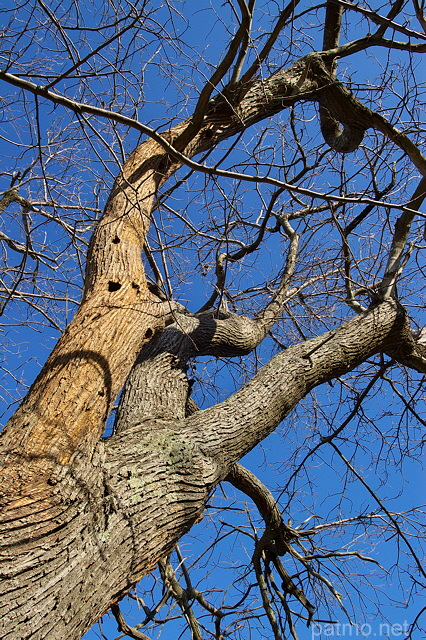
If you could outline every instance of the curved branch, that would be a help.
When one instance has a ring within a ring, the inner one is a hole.
[[[269,184],[312,197],[338,202],[360,202],[380,205],[381,203],[370,199],[348,198],[320,193],[265,176],[252,175],[219,169],[215,166],[207,166],[194,161],[189,157],[213,147],[219,142],[243,130],[253,124],[290,106],[301,100],[317,100],[329,109],[331,115],[344,124],[349,118],[352,128],[364,131],[370,128],[378,129],[404,151],[422,174],[426,175],[426,159],[414,143],[381,115],[370,110],[360,102],[340,83],[330,83],[330,77],[325,64],[328,59],[344,55],[340,48],[319,54],[309,54],[289,67],[272,74],[269,78],[254,82],[249,88],[245,88],[237,104],[231,110],[227,101],[220,96],[212,100],[203,130],[192,143],[190,148],[185,150],[186,155],[178,151],[170,141],[186,128],[188,121],[178,125],[169,132],[161,134],[136,120],[112,111],[77,102],[18,77],[0,70],[0,78],[13,85],[61,105],[77,113],[84,112],[124,124],[145,134],[160,145],[162,149],[178,162],[208,175],[215,175],[249,182]],[[164,180],[179,167],[174,165],[171,170],[164,174]],[[365,48],[368,43],[364,42],[360,48]],[[218,121],[219,112],[223,120]]]
[[[274,615],[267,594],[266,586],[261,567],[261,560],[265,552],[275,559],[279,556],[284,554],[290,550],[290,540],[300,538],[300,532],[285,524],[282,519],[281,512],[274,498],[266,486],[250,471],[237,463],[232,466],[225,480],[250,497],[256,505],[265,522],[266,528],[260,540],[257,541],[253,557],[253,562],[261,591],[265,609],[272,625],[275,629]],[[308,627],[316,608],[308,600],[305,595],[294,583],[288,573],[281,564],[280,569],[280,574],[285,592],[295,597],[308,612]]]
[[[368,127],[360,127],[349,124],[347,120],[335,117],[327,100],[320,100],[319,111],[321,132],[326,143],[335,151],[343,153],[348,153],[353,151],[358,148],[362,141],[365,133]],[[335,49],[338,47],[339,43],[343,10],[342,5],[334,0],[327,0],[326,7],[325,22],[323,40],[323,51]],[[330,83],[335,82],[337,63],[336,58],[330,58],[324,62],[327,65],[330,78]],[[342,129],[340,122],[345,123]]]
[[[359,315],[343,324],[339,328],[298,345],[290,347],[276,356],[255,375],[252,380],[222,403],[189,416],[185,422],[191,434],[201,433],[199,444],[205,454],[211,456],[227,473],[231,464],[247,453],[279,424],[301,398],[317,385],[340,376],[356,367],[367,358],[379,352],[390,351],[395,359],[405,356],[412,352],[412,340],[405,312],[391,299]]]
[[[221,310],[201,311],[194,315],[175,314],[176,321],[164,331],[158,339],[147,344],[140,353],[126,381],[117,412],[114,428],[115,433],[122,432],[145,416],[162,417],[175,416],[183,419],[186,415],[190,390],[190,384],[186,374],[188,361],[193,358],[208,355],[219,357],[234,357],[248,354],[260,344],[279,317],[287,294],[296,261],[298,242],[298,236],[287,221],[280,222],[291,237],[290,246],[283,275],[275,295],[266,307],[253,319]],[[217,276],[224,272],[222,266]]]
[[[345,153],[354,151],[362,142],[366,128],[353,127],[346,122],[342,130],[339,120],[335,118],[324,100],[320,102],[319,110],[321,131],[325,141],[334,151]],[[343,10],[342,5],[334,0],[327,0],[326,9],[323,42],[323,50],[326,51],[338,47],[340,35]],[[329,60],[328,67],[331,82],[335,80],[337,63],[335,58]]]
[[[419,209],[426,197],[426,174],[420,181],[409,204],[410,209],[403,211],[401,215],[397,220],[395,226],[395,230],[383,279],[379,287],[379,293],[381,301],[387,299],[393,295],[397,279],[401,272],[403,265],[403,254],[411,227],[411,225],[415,217],[415,211]]]
[[[111,610],[118,624],[120,631],[126,635],[137,640],[151,640],[145,634],[139,631],[135,628],[128,625],[123,616],[120,609],[119,605],[114,602],[111,606]]]
[[[228,474],[224,480],[230,483],[235,487],[247,495],[253,500],[268,528],[272,530],[278,530],[284,524],[282,518],[281,512],[276,502],[268,488],[250,471],[237,462],[230,469]],[[297,533],[294,535],[289,534],[288,538],[297,537]],[[288,529],[292,533],[290,526]]]

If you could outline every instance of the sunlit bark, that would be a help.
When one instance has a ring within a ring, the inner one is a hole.
[[[345,153],[357,149],[368,129],[373,128],[394,142],[425,177],[426,160],[417,147],[382,116],[368,108],[335,78],[335,59],[351,51],[338,46],[341,12],[328,3],[328,33],[323,42],[329,53],[312,53],[263,79],[241,73],[239,65],[226,89],[211,99],[212,89],[230,68],[227,57],[201,96],[193,117],[160,134],[134,122],[132,126],[153,136],[133,151],[116,180],[104,212],[93,233],[87,257],[85,286],[81,305],[24,400],[3,431],[0,446],[2,473],[0,624],[2,639],[77,640],[92,624],[162,559],[201,516],[212,489],[234,469],[234,464],[272,431],[310,390],[349,371],[377,353],[386,353],[403,363],[425,373],[424,348],[413,341],[407,316],[392,296],[411,222],[424,197],[424,178],[396,228],[391,253],[377,304],[330,332],[284,350],[263,367],[252,380],[224,402],[203,411],[189,411],[190,396],[186,368],[189,359],[200,355],[235,356],[251,352],[262,341],[281,312],[297,251],[297,237],[286,223],[291,244],[284,276],[272,301],[253,319],[211,309],[195,315],[177,313],[173,324],[164,329],[164,305],[147,286],[141,256],[159,187],[183,164],[213,173],[215,169],[195,166],[190,159],[301,100],[319,102],[323,135],[333,149]],[[128,119],[75,101],[2,70],[0,79],[70,111],[108,117],[124,124]],[[112,438],[100,440],[113,403],[127,378]],[[250,17],[246,11],[230,51],[232,62],[241,43],[246,43]],[[361,46],[386,45],[378,35]],[[7,206],[17,194],[10,192],[0,206]]]

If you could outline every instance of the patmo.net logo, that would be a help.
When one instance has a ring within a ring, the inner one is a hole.
[[[408,635],[410,624],[406,621],[399,623],[381,623],[378,625],[372,625],[367,623],[363,624],[339,623],[333,624],[329,623],[323,624],[316,624],[312,627],[311,634],[312,640],[317,639],[324,640],[328,638],[381,638],[385,639],[398,638],[402,640]]]

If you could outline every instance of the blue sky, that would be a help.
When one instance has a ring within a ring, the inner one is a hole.
[[[55,200],[59,206],[47,210],[51,217],[31,213],[31,238],[46,260],[40,264],[28,257],[23,267],[25,279],[16,281],[22,256],[5,246],[4,257],[17,269],[4,275],[7,286],[19,286],[34,306],[24,307],[22,299],[15,298],[1,327],[3,334],[2,422],[7,419],[39,370],[60,333],[72,317],[81,294],[83,265],[79,260],[117,172],[117,165],[140,139],[139,133],[119,127],[93,119],[85,129],[95,126],[96,136],[78,138],[82,121],[58,108],[28,98],[21,110],[12,99],[3,103],[4,120],[0,144],[3,160],[0,189],[8,189],[15,171],[24,171],[36,157],[39,133],[44,145],[42,166],[48,175],[51,192],[43,193],[43,177],[37,168],[23,188],[29,196]],[[123,86],[130,98],[110,100],[110,79],[101,74],[114,59],[114,47],[96,61],[98,75],[87,79],[84,100],[91,96],[107,107],[131,113],[159,130],[190,114],[196,94],[219,59],[233,24],[229,6],[207,3],[175,3],[175,13],[164,9],[141,28],[139,50]],[[329,430],[332,417],[336,426],[346,418],[377,367],[377,360],[363,366],[357,383],[348,375],[343,383],[318,389],[313,395],[315,402],[304,401],[288,419],[243,461],[279,496],[285,515],[297,525],[310,516],[316,526],[327,520],[337,521],[360,511],[373,517],[379,505],[329,446],[322,446],[309,461],[309,467],[288,484],[289,478],[309,449]],[[404,409],[398,391],[421,412],[422,378],[416,374],[408,392],[405,374],[393,372],[394,387],[387,382],[369,395],[360,414],[349,423],[340,450],[385,501],[388,511],[399,511],[424,502],[424,472],[421,465],[422,435],[412,415]],[[398,548],[383,522],[378,522],[377,535],[370,540],[359,530],[356,542],[389,572],[379,570],[375,564],[349,565],[348,572],[365,571],[371,585],[355,578],[354,614],[363,605],[371,614],[352,630],[365,637],[403,637],[402,626],[420,610],[421,598],[409,591],[410,580],[400,585],[395,567],[404,567],[406,548]],[[247,519],[246,498],[228,485],[218,489],[205,519],[180,544],[189,565],[217,533],[225,534],[216,556],[192,571],[197,583],[202,578],[212,600],[221,601],[221,591],[235,579],[234,567],[248,567],[253,549],[253,532],[263,530],[256,512]],[[226,216],[236,214],[254,225],[270,192],[245,185],[237,189],[225,179],[205,183],[205,176],[198,176],[172,194],[168,208],[156,213],[155,220],[161,231],[151,228],[150,241],[158,250],[160,239],[173,245],[178,237],[189,233],[189,223],[204,232],[206,210],[220,234]],[[170,278],[175,296],[193,312],[203,304],[214,286],[214,244],[201,247],[188,242],[183,251],[170,251]],[[370,50],[340,63],[339,73],[357,89],[359,97],[369,100],[370,80],[389,65],[394,83],[386,94],[385,115],[397,114],[403,124],[411,114],[401,99],[410,77],[397,66],[405,55],[396,53],[390,65],[386,51]],[[311,136],[314,146],[309,161],[324,153],[330,164],[321,174],[309,176],[306,183],[319,190],[336,190],[343,170],[354,190],[362,190],[365,159],[374,157],[368,148],[348,159],[337,158],[322,146],[314,105],[298,108],[293,126],[303,141]],[[260,293],[253,304],[248,294],[275,276],[288,250],[285,239],[271,233],[266,239],[264,250],[229,268],[228,289],[243,312],[252,313],[266,297]],[[276,351],[276,345],[269,339],[246,361],[212,362],[207,358],[196,365],[195,377],[204,384],[195,387],[196,397],[202,408],[227,396]],[[298,149],[285,138],[291,128],[287,111],[272,121],[268,136],[261,138],[262,125],[252,127],[222,166],[267,173],[272,152],[260,151],[257,165],[248,161],[247,149],[253,149],[254,141],[272,147],[282,135],[284,148],[274,151],[276,162],[289,162]],[[383,229],[389,234],[397,212],[379,214],[375,227],[365,225],[351,247],[363,266],[354,274],[360,284],[384,267],[376,253]],[[297,283],[309,272],[312,247],[316,261],[330,265],[341,252],[340,235],[330,226],[323,231],[321,214],[306,232]],[[290,62],[289,42],[303,53],[320,46],[323,9],[319,8],[305,20],[303,35],[286,32],[269,71]],[[399,290],[419,325],[425,322],[420,281],[424,267],[424,251],[418,251]],[[306,335],[322,332],[352,314],[345,305],[336,304],[333,290],[323,294],[329,310],[324,321],[303,317],[303,302],[293,304]],[[27,221],[19,206],[12,206],[3,217],[1,231],[25,244]],[[37,76],[31,30],[26,30],[14,52]],[[254,40],[269,26],[279,3],[264,2],[255,17]],[[315,629],[300,629],[300,639],[349,635],[347,628],[322,624]],[[354,549],[353,532],[335,529],[324,545]],[[284,318],[275,334],[288,345],[300,339],[290,318]],[[408,194],[417,176],[402,168],[396,190]],[[384,150],[382,180],[388,180],[392,161],[400,162],[400,154]],[[86,24],[95,28],[100,19],[96,1],[87,5]],[[365,17],[347,24],[345,38],[355,37],[365,26]],[[134,603],[126,602],[122,608],[129,613],[129,624],[136,624],[142,615]],[[101,625],[108,639],[117,636],[115,623],[106,616]],[[70,65],[65,57],[57,56],[51,73],[63,72]],[[93,30],[86,44],[87,52],[105,37]],[[229,143],[216,150],[206,161],[211,165],[222,157]],[[58,83],[57,91],[75,92],[74,80]],[[69,229],[63,225],[76,225],[79,237],[75,245],[70,244]],[[101,637],[97,625],[84,637],[88,640]],[[242,586],[237,581],[229,593],[234,602]],[[44,55],[54,46],[44,32]],[[170,40],[161,48],[154,29]],[[163,637],[178,637],[177,622],[171,633],[166,628]],[[149,591],[154,579],[147,577],[140,589]],[[347,624],[347,617],[336,611],[338,625]],[[286,198],[282,207],[296,207],[295,199]],[[182,37],[178,51],[172,29]],[[381,592],[381,612],[376,611],[377,593]],[[237,527],[244,532],[239,536],[229,532]],[[315,286],[306,291],[315,300]],[[223,21],[217,20],[216,11],[223,11]],[[296,163],[289,176],[296,175],[299,167]],[[258,637],[246,631],[242,638]],[[218,387],[208,384],[213,375]],[[59,11],[72,5],[64,1]],[[55,267],[49,260],[59,255]],[[238,299],[238,290],[249,292]],[[272,635],[265,627],[265,640]],[[347,216],[359,210],[348,208]],[[214,561],[219,567],[210,573]],[[307,1],[300,9],[313,6]],[[141,77],[143,92],[137,86]],[[183,168],[177,178],[187,174]]]

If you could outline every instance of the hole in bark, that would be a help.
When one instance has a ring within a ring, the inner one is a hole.
[[[138,293],[140,289],[140,287],[137,283],[133,282],[131,284],[132,288],[136,289],[137,291]]]
[[[111,292],[117,291],[121,288],[121,284],[117,282],[109,281],[108,286],[108,291]]]
[[[158,163],[157,172],[162,175],[165,175],[171,163],[167,156],[164,159]]]
[[[148,339],[152,337],[153,336],[153,332],[151,328],[147,329],[147,330],[145,334],[145,338]]]
[[[112,243],[117,244],[118,244],[122,241],[120,239],[117,235],[113,238]]]

